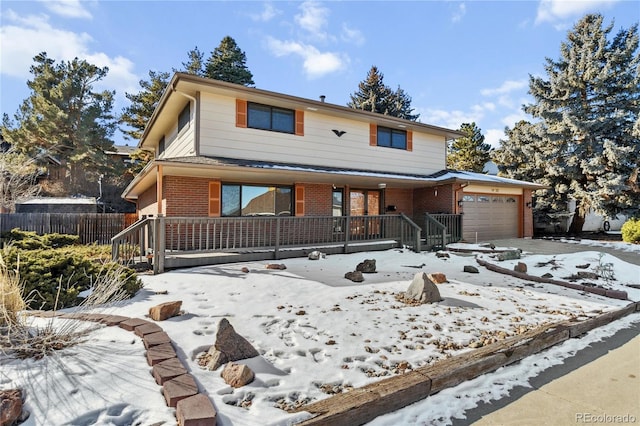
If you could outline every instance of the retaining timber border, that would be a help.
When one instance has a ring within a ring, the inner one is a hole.
[[[295,412],[310,412],[313,417],[296,424],[300,426],[309,426],[362,425],[380,416],[400,409],[437,393],[445,389],[519,361],[526,357],[578,336],[631,314],[640,312],[640,302],[632,302],[623,308],[581,321],[564,321],[547,325],[514,337],[440,361],[431,366],[424,366],[401,375],[391,377],[359,388],[299,407]]]

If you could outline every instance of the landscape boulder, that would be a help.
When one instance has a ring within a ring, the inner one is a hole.
[[[500,261],[511,260],[516,260],[521,258],[521,254],[520,250],[508,250],[501,253],[497,254],[496,258]]]
[[[149,316],[155,321],[162,321],[175,316],[179,314],[182,305],[182,301],[173,301],[171,302],[167,302],[154,306],[149,309]]]
[[[246,365],[229,362],[224,368],[221,374],[221,376],[227,384],[235,388],[239,388],[246,385],[250,383],[254,380],[255,376],[254,372]]]
[[[374,259],[365,259],[365,260],[357,265],[356,270],[357,271],[364,273],[375,273],[376,271],[376,260]]]
[[[318,260],[326,257],[326,254],[317,250],[313,250],[315,251],[310,252],[308,256],[308,259],[311,260]]]
[[[527,273],[527,271],[528,269],[526,264],[522,262],[518,262],[514,267],[514,271],[516,272],[523,273]]]
[[[287,269],[285,264],[267,264],[266,267],[266,269],[277,270],[283,270]]]
[[[474,266],[470,265],[465,265],[463,269],[464,272],[471,273],[479,273],[479,269]]]
[[[350,280],[354,282],[362,282],[365,280],[361,271],[350,271],[352,272],[348,272],[345,274],[345,278]]]
[[[223,318],[218,325],[215,344],[210,348],[206,354],[198,359],[198,364],[210,370],[216,370],[222,365],[229,362],[256,357],[260,354],[246,339],[238,334],[226,318]]]
[[[19,389],[10,389],[8,390],[0,390],[0,425],[11,425],[16,424],[27,419],[22,417],[23,406],[22,395],[22,391]]]
[[[427,274],[428,278],[434,283],[436,284],[440,284],[448,282],[446,275],[443,273],[438,272],[434,273],[431,273]]]
[[[438,302],[442,300],[437,286],[431,281],[426,273],[422,272],[418,272],[414,277],[408,289],[405,293],[405,299],[416,301],[423,303],[431,303]]]
[[[436,257],[439,258],[446,258],[444,259],[450,258],[450,257],[449,253],[445,252],[438,251],[437,253],[436,251]]]

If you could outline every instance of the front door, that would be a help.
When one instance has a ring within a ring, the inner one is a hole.
[[[380,225],[378,220],[374,218],[366,218],[362,216],[376,216],[380,214],[380,191],[376,190],[351,190],[349,201],[350,205],[351,227],[351,236],[368,236],[380,233]]]

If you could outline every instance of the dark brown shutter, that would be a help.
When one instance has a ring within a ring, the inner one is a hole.
[[[412,130],[411,132],[410,130],[406,132],[406,136],[407,148],[406,146],[407,151],[412,151],[413,146],[412,135]]]

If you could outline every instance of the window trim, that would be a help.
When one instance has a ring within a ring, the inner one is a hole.
[[[390,148],[403,150],[407,150],[408,146],[408,139],[406,130],[396,129],[388,127],[381,126],[377,126],[376,133],[376,145],[380,147]],[[394,141],[393,136],[394,134],[403,136],[404,142],[402,146],[394,146],[393,141]],[[381,133],[389,134],[389,145],[381,145]]]

